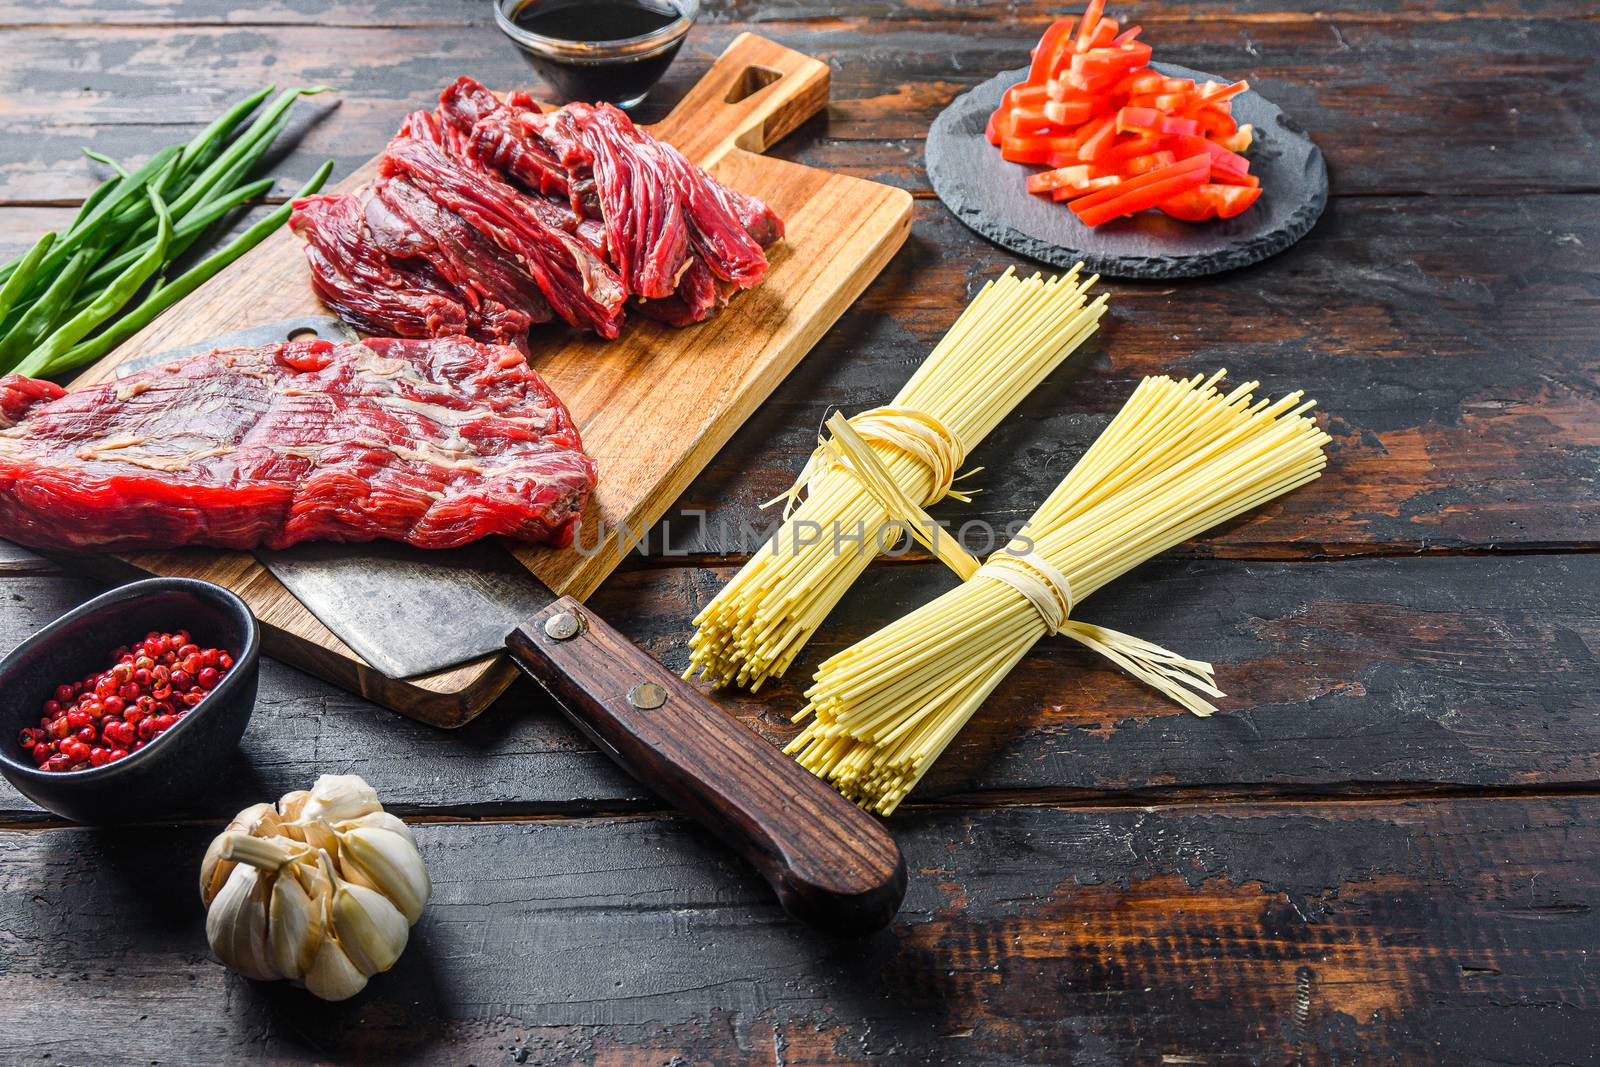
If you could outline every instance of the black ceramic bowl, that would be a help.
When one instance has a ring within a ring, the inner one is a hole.
[[[501,31],[521,50],[526,60],[563,101],[608,102],[627,110],[641,102],[671,64],[699,13],[700,0],[635,0],[631,3],[612,2],[596,4],[591,0],[494,0],[494,16]],[[648,11],[658,16],[659,26],[638,33],[620,28],[617,15],[638,14]],[[546,15],[562,28],[563,36],[551,36],[537,31],[540,21],[523,24],[527,15]]]
[[[193,579],[155,578],[117,588],[75,609],[37,633],[0,662],[0,774],[29,799],[65,818],[84,823],[108,823],[153,818],[175,810],[210,783],[229,763],[254,708],[259,672],[259,627],[247,606],[236,595],[214,584]],[[16,738],[23,726],[37,726],[42,707],[58,684],[108,668],[114,648],[140,640],[151,630],[188,630],[200,644],[227,650],[235,664],[216,687],[188,714],[141,749],[116,762],[80,771],[44,772],[22,753]]]

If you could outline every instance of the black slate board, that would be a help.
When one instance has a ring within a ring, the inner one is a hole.
[[[1064,204],[1026,192],[1025,177],[1043,168],[1007,162],[984,137],[985,124],[1007,89],[1025,78],[1025,69],[1003,72],[955,100],[932,124],[925,149],[927,171],[935,192],[964,224],[1005,248],[1055,266],[1068,267],[1082,260],[1088,269],[1110,277],[1171,278],[1207,275],[1256,263],[1286,249],[1311,229],[1325,207],[1329,184],[1321,151],[1283,111],[1251,90],[1234,98],[1234,117],[1255,127],[1255,142],[1246,155],[1265,192],[1252,208],[1234,219],[1187,223],[1151,210],[1093,228],[1084,226]],[[1154,63],[1153,68],[1170,77],[1226,81],[1173,64]]]

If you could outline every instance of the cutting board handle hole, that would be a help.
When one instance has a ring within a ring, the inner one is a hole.
[[[298,327],[290,332],[287,337],[288,342],[298,342],[315,340],[319,339],[320,335],[315,329],[308,327]]]
[[[729,105],[740,103],[783,77],[782,72],[761,66],[751,65],[746,67],[735,79],[725,97],[724,102]]]

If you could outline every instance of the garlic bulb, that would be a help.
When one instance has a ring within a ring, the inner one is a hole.
[[[370,785],[356,775],[324,775],[309,790],[287,793],[276,806],[260,803],[242,811],[210,845],[201,866],[200,895],[207,908],[206,936],[219,960],[250,979],[290,979],[324,1000],[344,1000],[364,988],[369,977],[393,967],[431,894],[431,883],[409,827],[383,809]]]

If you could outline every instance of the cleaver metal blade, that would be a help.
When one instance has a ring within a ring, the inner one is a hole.
[[[479,542],[459,549],[428,551],[389,541],[358,544],[310,543],[283,550],[256,550],[255,557],[327,628],[376,670],[393,679],[403,679],[439,671],[504,650],[506,634],[558,598],[497,542]],[[219,348],[256,346],[315,337],[343,341],[360,339],[343,322],[330,316],[306,316],[252,327],[126,362],[115,369],[119,377]]]

